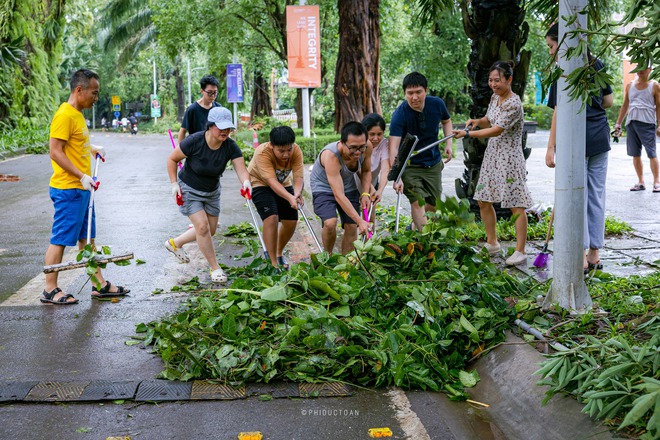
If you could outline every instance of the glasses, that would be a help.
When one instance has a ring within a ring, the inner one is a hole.
[[[365,144],[361,146],[352,146],[345,144],[348,149],[351,153],[355,153],[357,151],[364,152],[368,146]]]
[[[217,96],[218,92],[217,90],[213,91],[211,91],[203,90],[203,92],[207,93],[208,96],[212,97]]]

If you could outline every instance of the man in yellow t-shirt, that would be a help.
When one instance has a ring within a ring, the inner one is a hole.
[[[92,107],[97,100],[100,88],[98,74],[86,69],[80,69],[73,73],[70,82],[70,96],[67,102],[61,104],[51,123],[49,145],[53,174],[50,180],[50,196],[54,206],[54,217],[50,242],[45,257],[45,265],[52,265],[61,263],[66,246],[77,245],[81,250],[87,243],[87,213],[90,201],[91,191],[96,190],[96,184],[91,177],[91,155],[106,156],[103,147],[90,145],[88,128],[82,113],[83,109]],[[73,295],[64,293],[58,286],[58,272],[46,274],[46,285],[40,300],[44,303],[60,305],[76,304],[78,300]],[[93,286],[92,295],[97,297],[118,296],[125,295],[130,290],[112,284],[104,279],[99,268],[96,275],[101,287]],[[92,215],[92,239],[95,235],[95,219]]]
[[[301,149],[295,142],[295,134],[291,128],[286,126],[272,128],[270,135],[270,141],[257,147],[248,168],[252,189],[252,198],[263,222],[263,234],[264,242],[273,266],[288,269],[289,265],[283,254],[283,249],[290,240],[296,228],[298,219],[298,204],[303,205],[302,191],[303,187],[303,155]],[[280,228],[278,223],[283,224]]]

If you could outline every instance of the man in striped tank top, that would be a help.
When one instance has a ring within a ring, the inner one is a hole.
[[[637,72],[637,79],[627,86],[625,90],[624,101],[615,125],[615,130],[620,130],[623,119],[627,116],[627,154],[633,157],[633,163],[639,182],[631,187],[631,191],[646,190],[641,157],[642,145],[646,150],[650,162],[650,166],[653,176],[653,193],[660,193],[659,164],[656,151],[656,136],[660,136],[660,84],[648,78],[652,69],[648,68]]]

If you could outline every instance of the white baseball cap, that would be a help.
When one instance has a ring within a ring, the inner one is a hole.
[[[208,118],[208,122],[213,122],[219,129],[224,130],[229,128],[234,129],[236,128],[233,123],[231,111],[226,108],[219,106],[218,107],[214,107],[209,111]]]

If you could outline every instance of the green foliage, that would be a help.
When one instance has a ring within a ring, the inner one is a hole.
[[[238,238],[242,238],[251,237],[257,235],[252,224],[248,222],[242,222],[238,224],[229,225],[227,228],[227,231],[222,234],[226,236],[230,236]]]
[[[555,339],[568,347],[569,351],[550,355],[537,372],[543,379],[538,383],[549,386],[544,403],[557,394],[571,394],[585,404],[583,411],[592,417],[602,419],[605,424],[623,429],[626,433],[641,439],[654,439],[658,437],[658,424],[652,412],[658,410],[658,404],[653,405],[660,393],[660,322],[655,312],[660,301],[660,270],[646,276],[614,277],[605,273],[587,279],[588,288],[595,304],[608,312],[605,316],[589,312],[582,315],[569,315],[562,313],[550,313],[542,316],[534,299],[522,300],[515,305],[520,317],[528,322],[533,321],[535,326],[549,338]],[[538,285],[537,291],[547,291],[547,284]]]
[[[7,155],[23,149],[28,153],[35,154],[42,154],[49,152],[49,130],[46,126],[39,128],[19,128],[6,132],[0,132],[0,154]]]
[[[501,296],[508,295],[515,280],[492,265],[453,232],[472,220],[468,204],[449,198],[438,210],[422,234],[407,233],[386,239],[355,243],[356,251],[348,256],[320,254],[312,256],[312,263],[293,265],[288,273],[278,274],[263,260],[257,259],[245,268],[229,269],[236,281],[221,293],[203,291],[190,299],[186,309],[171,317],[138,326],[136,331],[145,333],[144,344],[153,346],[166,365],[161,377],[168,379],[189,380],[198,378],[217,379],[234,385],[254,381],[286,380],[299,382],[334,381],[350,382],[364,386],[396,386],[444,391],[453,399],[465,399],[465,388],[475,384],[479,377],[463,370],[472,357],[502,340],[511,318],[511,310]]]
[[[552,109],[546,105],[541,104],[539,105],[525,105],[524,107],[525,121],[536,121],[539,129],[549,130],[551,125],[553,113],[553,109]]]

